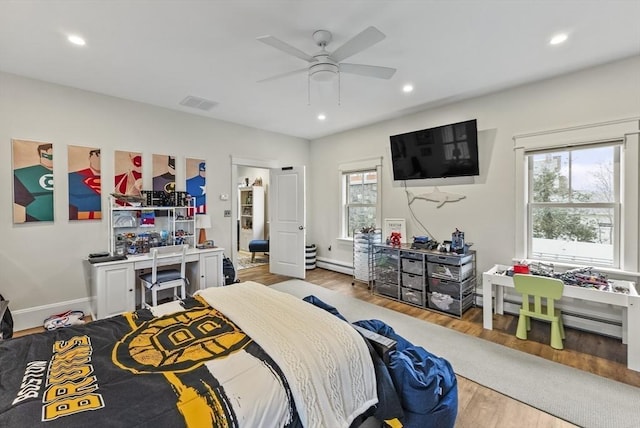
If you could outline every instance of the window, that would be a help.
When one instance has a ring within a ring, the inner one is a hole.
[[[359,230],[365,227],[377,227],[379,224],[379,218],[378,214],[380,205],[378,191],[379,174],[376,168],[359,171],[342,172],[343,214],[343,237],[352,238],[354,230]]]
[[[615,143],[603,143],[560,149],[532,150],[525,153],[528,167],[527,204],[526,214],[527,230],[527,258],[542,260],[600,266],[619,267],[620,221],[620,145]]]

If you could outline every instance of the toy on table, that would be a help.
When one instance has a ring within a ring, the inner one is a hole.
[[[390,245],[394,247],[400,247],[401,245],[401,233],[399,232],[391,232],[391,235],[389,241]]]

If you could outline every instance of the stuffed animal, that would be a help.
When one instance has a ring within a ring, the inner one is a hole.
[[[394,247],[400,247],[401,245],[401,233],[399,232],[392,232],[390,238],[390,244]]]

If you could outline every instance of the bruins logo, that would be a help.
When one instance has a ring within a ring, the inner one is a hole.
[[[112,358],[115,364],[134,373],[175,372],[184,372],[196,369],[208,360],[227,356],[245,347],[251,340],[247,335],[222,314],[212,307],[194,309],[165,316],[142,323],[140,326],[117,342],[113,350]]]

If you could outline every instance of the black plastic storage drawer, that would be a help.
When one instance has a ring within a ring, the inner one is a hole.
[[[470,278],[462,282],[457,282],[433,277],[429,277],[429,287],[428,291],[433,293],[434,292],[449,295],[456,299],[460,299],[462,295],[467,294],[466,292],[475,285],[474,278]]]
[[[374,286],[374,290],[376,293],[395,298],[395,299],[399,299],[399,288],[398,284],[394,284],[390,283],[382,282],[376,280]]]
[[[425,283],[424,276],[420,275],[416,275],[404,272],[402,274],[402,286],[405,287],[412,288],[418,290],[423,291]]]
[[[458,266],[463,265],[471,261],[474,255],[470,254],[459,255],[457,254],[444,255],[436,254],[427,254],[427,261],[441,264],[456,265]]]
[[[401,300],[412,304],[424,307],[424,293],[413,289],[403,287],[401,290]]]
[[[422,259],[418,260],[411,258],[407,258],[403,256],[401,260],[402,271],[405,272],[418,275],[424,275],[424,263]]]

